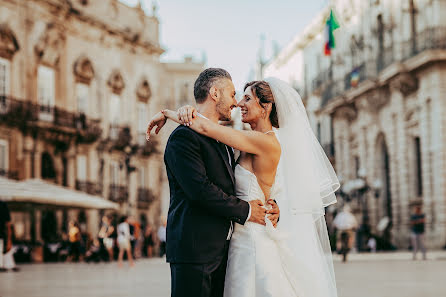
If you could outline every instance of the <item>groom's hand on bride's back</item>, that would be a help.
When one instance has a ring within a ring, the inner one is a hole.
[[[251,200],[253,201],[249,201],[249,202],[251,209],[251,215],[249,219],[249,221],[263,225],[266,225],[265,221],[266,211],[261,200]]]

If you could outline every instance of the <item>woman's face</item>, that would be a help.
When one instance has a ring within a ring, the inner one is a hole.
[[[242,122],[247,123],[257,122],[263,115],[264,111],[263,107],[259,104],[259,99],[255,96],[250,85],[245,91],[242,100],[238,103],[238,107],[242,110],[241,111]]]

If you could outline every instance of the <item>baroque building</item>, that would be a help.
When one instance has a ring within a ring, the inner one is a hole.
[[[96,210],[71,207],[59,207],[42,203],[10,203],[17,240],[47,241],[66,230],[67,221],[72,219],[82,224],[92,236],[96,236],[101,214],[132,215],[143,224],[159,224],[162,208],[161,201],[168,199],[168,194],[164,190],[166,181],[161,150],[163,139],[159,138],[157,143],[145,141],[145,135],[148,119],[166,104],[172,107],[194,97],[191,87],[204,65],[189,58],[177,63],[161,63],[160,58],[164,51],[159,42],[159,23],[155,6],[151,15],[146,15],[140,6],[129,7],[116,0],[91,1],[39,0],[0,0],[0,172],[2,176],[21,181],[32,179],[54,183],[67,189],[81,191],[116,203],[118,210]]]
[[[349,202],[359,221],[370,225],[372,233],[382,235],[399,248],[407,248],[410,243],[410,224],[411,204],[422,203],[426,218],[426,242],[429,248],[442,248],[446,241],[446,103],[444,99],[446,80],[446,2],[439,0],[334,0],[331,6],[321,11],[301,33],[264,67],[264,76],[277,76],[293,84],[303,97],[312,126],[324,149],[332,161],[342,182],[350,187],[358,178],[367,185],[361,195]],[[336,45],[329,56],[324,56],[324,34],[325,24],[331,8],[335,11],[341,26],[334,32]],[[386,231],[377,226],[384,221],[388,221]]]

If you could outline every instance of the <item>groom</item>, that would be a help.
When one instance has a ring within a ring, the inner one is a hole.
[[[170,264],[171,272],[171,297],[222,297],[223,293],[229,242],[232,234],[234,222],[241,224],[249,221],[265,225],[265,215],[270,212],[270,219],[275,223],[278,218],[278,206],[273,202],[273,210],[265,211],[260,200],[246,202],[235,197],[235,182],[234,173],[235,163],[233,149],[208,137],[203,136],[184,126],[179,126],[170,136],[166,148],[164,157],[170,188],[170,202],[167,225],[167,260]],[[194,94],[200,115],[214,122],[230,120],[232,108],[236,107],[235,90],[231,77],[227,71],[217,68],[208,68],[201,73],[194,84]],[[158,130],[165,124],[158,124]]]

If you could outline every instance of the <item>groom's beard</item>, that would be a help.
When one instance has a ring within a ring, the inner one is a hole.
[[[217,103],[216,107],[219,114],[219,120],[222,121],[230,121],[232,118],[231,113],[231,109],[230,107],[226,108],[221,102]]]

